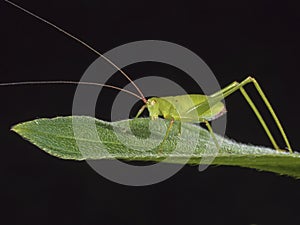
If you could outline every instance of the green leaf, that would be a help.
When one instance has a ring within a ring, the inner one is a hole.
[[[280,152],[270,148],[241,144],[223,137],[216,136],[222,147],[216,155],[216,146],[212,141],[208,132],[204,129],[196,125],[176,122],[171,130],[170,134],[165,142],[161,143],[165,135],[165,130],[169,123],[168,121],[161,119],[152,121],[147,118],[142,118],[131,120],[126,120],[115,122],[106,122],[94,118],[82,116],[59,117],[51,119],[39,119],[19,124],[13,127],[12,130],[51,155],[64,159],[80,160],[91,159],[121,159],[131,161],[147,161],[158,162],[162,160],[173,163],[204,164],[208,164],[207,160],[214,159],[211,165],[226,165],[253,168],[260,170],[273,172],[284,175],[288,175],[296,178],[300,178],[300,154],[296,153]]]

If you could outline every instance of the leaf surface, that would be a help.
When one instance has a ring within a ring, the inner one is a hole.
[[[259,170],[272,172],[297,178],[300,178],[300,153],[279,152],[269,148],[238,143],[230,139],[217,136],[218,141],[222,147],[218,152],[207,130],[193,124],[175,122],[173,127],[166,141],[161,145],[163,139],[169,122],[162,119],[152,121],[148,118],[142,118],[131,120],[125,120],[114,122],[106,122],[94,118],[83,116],[70,116],[68,117],[59,117],[51,119],[38,119],[18,124],[11,129],[38,147],[51,155],[64,159],[76,160],[97,159],[120,159],[130,161],[146,161],[159,162],[161,161],[173,163],[204,164],[221,165],[226,165],[253,168]]]

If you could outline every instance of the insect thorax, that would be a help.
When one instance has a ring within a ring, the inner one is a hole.
[[[153,97],[149,99],[148,98],[147,104],[148,112],[149,110],[149,115],[151,119],[155,119],[159,117],[157,116],[161,116],[166,119],[170,119],[179,120],[181,119],[176,107],[173,103],[174,102],[169,101],[166,99],[162,97],[161,98],[157,97]]]

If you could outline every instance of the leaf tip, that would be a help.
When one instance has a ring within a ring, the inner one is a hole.
[[[18,134],[22,133],[21,132],[21,129],[20,124],[19,124],[12,126],[10,129],[10,131],[12,131]]]

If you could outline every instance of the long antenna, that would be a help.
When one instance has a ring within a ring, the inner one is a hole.
[[[85,85],[89,85],[100,86],[110,88],[124,92],[132,95],[139,99],[143,100],[144,99],[140,96],[132,92],[122,88],[110,85],[98,83],[90,82],[86,82],[68,81],[25,81],[23,82],[14,82],[4,83],[0,83],[0,86],[8,86],[27,85],[36,85],[55,84],[68,84]]]
[[[146,99],[141,91],[138,87],[126,73],[114,63],[109,59],[102,54],[86,43],[78,38],[74,36],[70,33],[66,31],[52,23],[41,17],[35,14],[16,4],[8,0],[3,0],[6,2],[23,11],[28,14],[45,23],[51,26],[57,30],[68,36],[89,49],[101,57],[109,63],[125,76],[132,84],[140,94],[142,100],[146,103]]]

